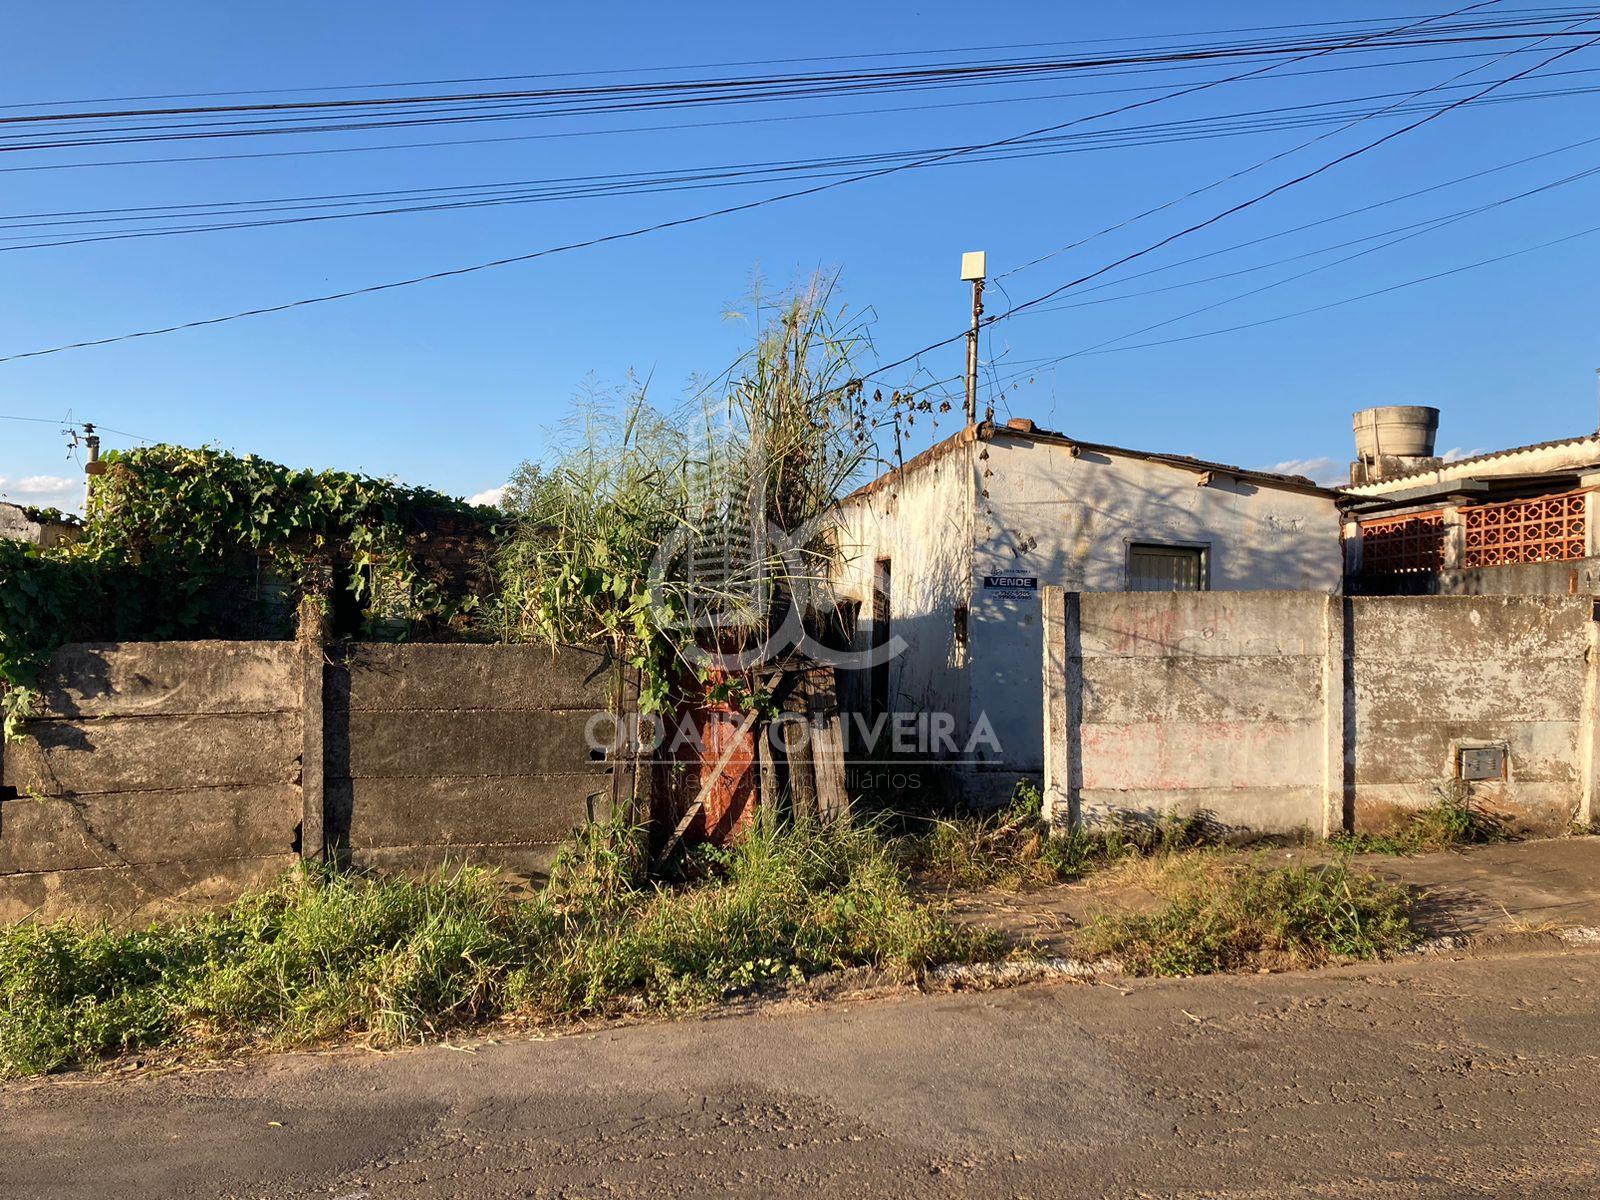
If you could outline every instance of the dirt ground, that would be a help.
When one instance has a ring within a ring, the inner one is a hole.
[[[483,1041],[379,1055],[357,1051],[265,1057],[226,1069],[116,1078],[60,1077],[0,1089],[0,1171],[8,1197],[302,1197],[367,1198],[676,1196],[917,1197],[1591,1197],[1600,1190],[1600,950],[1563,950],[1484,958],[1430,958],[1313,973],[1095,985],[1067,983],[823,1005],[786,1004],[701,1020],[634,1026],[543,1040]]]
[[[1533,930],[1600,926],[1600,837],[1577,837],[1468,847],[1413,856],[1361,855],[1352,860],[1357,867],[1418,890],[1417,922],[1427,935],[1484,938]],[[1138,862],[1130,872],[1111,871],[1074,884],[1030,888],[1018,893],[992,889],[948,894],[955,916],[963,921],[1001,928],[1013,940],[1051,954],[1072,954],[1074,933],[1093,913],[1111,908],[1136,910],[1154,906],[1160,898],[1146,889]],[[1326,861],[1326,848],[1283,848],[1256,850],[1267,865]]]

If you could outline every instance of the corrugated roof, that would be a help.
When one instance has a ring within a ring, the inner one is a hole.
[[[1518,446],[1452,460],[1435,467],[1424,467],[1387,477],[1374,483],[1347,485],[1338,490],[1344,494],[1373,494],[1370,489],[1385,487],[1395,482],[1446,472],[1454,472],[1459,468],[1466,468],[1515,455],[1577,445],[1587,442],[1600,443],[1600,434],[1591,433]],[[1597,461],[1600,461],[1600,446],[1597,446]]]

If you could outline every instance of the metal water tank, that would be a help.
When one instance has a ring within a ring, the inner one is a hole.
[[[1358,457],[1364,460],[1373,459],[1379,455],[1403,457],[1433,457],[1440,412],[1437,408],[1425,406],[1380,406],[1355,412],[1353,421]]]

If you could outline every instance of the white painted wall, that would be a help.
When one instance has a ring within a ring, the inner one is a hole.
[[[1043,769],[1041,616],[1038,592],[1011,599],[983,586],[985,575],[1026,574],[1069,591],[1120,591],[1126,588],[1129,543],[1203,544],[1207,549],[1212,590],[1290,589],[1335,594],[1341,591],[1343,568],[1339,518],[1332,498],[1218,476],[1203,486],[1200,472],[1148,460],[1061,445],[998,431],[988,440],[964,443],[841,507],[840,536],[848,557],[837,576],[837,593],[862,601],[863,640],[870,611],[873,561],[888,556],[894,564],[893,626],[911,645],[890,670],[896,705],[952,712],[963,743],[979,713],[986,713],[1002,746],[997,753],[980,753],[981,792],[1003,797],[1017,777],[1037,774]],[[953,609],[969,605],[969,644],[964,653],[954,644]]]
[[[864,493],[841,507],[835,533],[840,559],[833,582],[837,598],[857,600],[862,607],[857,646],[870,645],[875,563],[885,557],[892,563],[891,631],[906,640],[906,650],[890,664],[891,708],[906,711],[940,711],[952,713],[962,729],[967,722],[966,654],[954,637],[953,610],[970,602],[974,494],[970,445],[959,445],[886,485]],[[853,683],[865,688],[865,671]],[[861,708],[863,696],[846,697]]]

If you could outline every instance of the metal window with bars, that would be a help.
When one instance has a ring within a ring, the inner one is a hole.
[[[1208,591],[1206,551],[1204,547],[1157,544],[1133,544],[1129,546],[1127,591]]]
[[[1572,561],[1584,558],[1586,553],[1586,490],[1524,500],[1477,505],[1463,509],[1464,535],[1463,566],[1467,568],[1550,562]]]
[[[1360,521],[1361,569],[1366,574],[1397,574],[1437,572],[1443,568],[1446,525],[1443,510]]]

